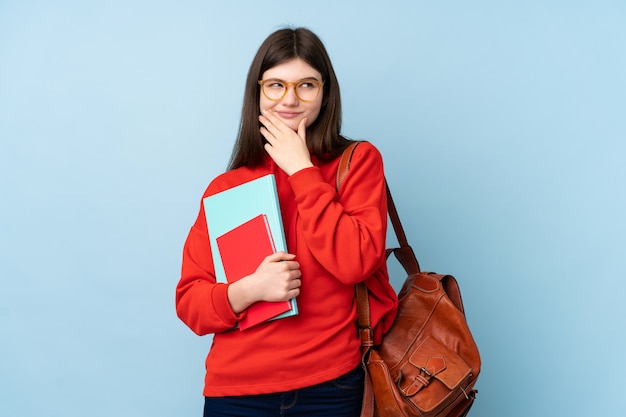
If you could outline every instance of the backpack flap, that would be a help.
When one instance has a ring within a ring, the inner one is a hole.
[[[409,358],[408,362],[401,368],[398,385],[401,391],[420,409],[427,412],[436,408],[451,396],[459,396],[471,375],[471,368],[453,351],[432,337],[427,337]]]

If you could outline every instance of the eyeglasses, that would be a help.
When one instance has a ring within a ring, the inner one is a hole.
[[[324,83],[313,79],[307,79],[295,82],[287,82],[277,79],[268,79],[266,80],[259,80],[258,82],[265,97],[273,101],[281,100],[287,93],[289,86],[293,86],[294,88],[295,94],[299,100],[306,102],[314,101],[318,96]]]

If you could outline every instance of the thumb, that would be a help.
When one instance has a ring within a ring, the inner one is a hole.
[[[284,252],[277,252],[267,256],[265,259],[268,262],[276,262],[293,260],[295,258],[295,254],[292,254]]]
[[[307,118],[303,118],[299,123],[297,132],[298,134],[305,142],[306,144],[306,126]]]

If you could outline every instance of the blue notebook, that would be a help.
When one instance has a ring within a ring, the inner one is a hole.
[[[218,242],[218,238],[232,231],[247,222],[263,214],[271,232],[271,236],[276,252],[281,251],[287,252],[287,248],[274,174],[269,174],[205,198],[203,200],[216,277],[217,282],[228,282],[221,257]],[[297,315],[298,311],[296,300],[292,298],[290,310],[273,318],[275,319]]]

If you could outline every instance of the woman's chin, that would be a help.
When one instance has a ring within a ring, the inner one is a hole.
[[[281,119],[285,124],[287,126],[292,129],[292,130],[297,132],[300,120],[290,119],[285,119],[281,118]]]

